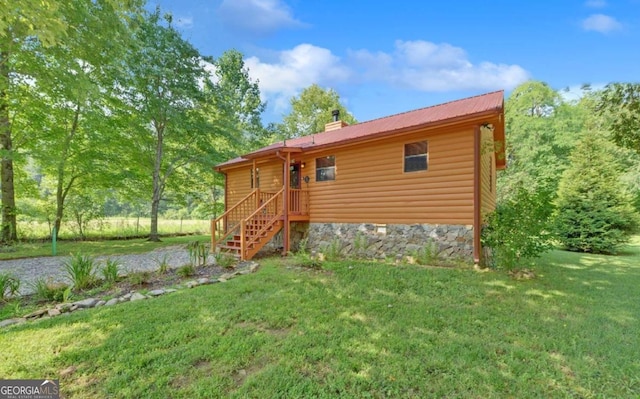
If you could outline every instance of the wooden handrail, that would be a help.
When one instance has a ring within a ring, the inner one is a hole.
[[[261,204],[254,212],[241,222],[241,244],[242,258],[245,258],[248,248],[253,244],[257,243],[259,237],[273,225],[278,220],[282,217],[283,213],[282,206],[278,206],[278,201],[284,194],[284,188],[283,188]],[[258,217],[270,217],[264,224],[261,229],[249,236],[247,234],[246,229],[247,225],[252,223],[253,219]],[[275,202],[273,213],[268,212],[269,207]]]
[[[226,211],[220,216],[214,220],[211,221],[211,249],[214,249],[218,241],[223,241],[229,237],[240,225],[240,223],[247,217],[242,213],[249,213],[249,210],[255,210],[255,198],[260,197],[259,189],[255,189],[250,193]],[[237,211],[239,208],[240,210],[239,215],[237,215],[237,222],[230,227],[227,221],[230,215]],[[220,222],[223,222],[223,227],[220,238],[216,240],[216,231],[217,227]],[[240,209],[243,207],[250,204],[252,205],[246,210]]]

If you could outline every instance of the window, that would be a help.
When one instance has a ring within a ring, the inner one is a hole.
[[[422,141],[418,142],[410,143],[404,145],[404,172],[411,172],[418,171],[427,170],[428,164],[428,148],[427,141]]]
[[[316,158],[316,181],[328,181],[335,180],[335,156],[331,155],[326,157]]]
[[[256,168],[256,181],[257,185],[258,186],[254,187],[254,171],[252,168],[250,171],[250,188],[259,188],[260,186],[260,172],[259,168]]]

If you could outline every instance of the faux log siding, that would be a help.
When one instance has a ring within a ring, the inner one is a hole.
[[[425,132],[408,135],[395,139],[357,145],[305,156],[304,160],[308,166],[303,174],[310,176],[310,183],[306,185],[310,190],[310,218],[312,222],[327,223],[396,223],[400,224],[433,223],[469,225],[473,223],[473,127],[463,131],[441,133]],[[428,170],[407,173],[403,172],[404,144],[427,139],[429,156]],[[315,157],[336,155],[336,181],[315,182]]]
[[[250,163],[239,167],[227,170],[227,200],[226,209],[229,209],[252,191],[251,184],[251,172],[252,164]],[[273,192],[279,191],[282,187],[282,161],[278,160],[265,163],[258,163],[256,167],[260,170],[259,174],[260,180],[260,189],[264,191]]]
[[[481,131],[481,187],[481,217],[483,222],[485,221],[486,215],[494,210],[496,205],[496,198],[494,189],[496,180],[496,166],[494,152],[494,147],[493,134],[490,130],[482,128]]]
[[[226,209],[228,209],[239,201],[251,192],[250,181],[250,170],[251,166],[245,166],[247,167],[235,168],[227,171],[226,176],[227,181],[226,182],[227,193],[226,198],[227,200]]]

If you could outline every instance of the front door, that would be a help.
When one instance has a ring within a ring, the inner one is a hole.
[[[301,164],[299,162],[290,164],[290,185],[289,202],[289,206],[290,212],[295,214],[300,212],[300,198],[301,178]]]
[[[299,163],[294,163],[290,165],[290,188],[293,189],[300,189],[301,187],[301,164]]]

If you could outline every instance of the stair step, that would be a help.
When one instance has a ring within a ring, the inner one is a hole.
[[[238,246],[233,246],[218,244],[217,247],[218,248],[222,250],[227,250],[235,252],[238,252],[242,249]]]

